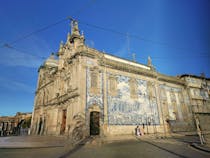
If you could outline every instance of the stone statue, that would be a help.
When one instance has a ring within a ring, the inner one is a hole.
[[[152,66],[152,61],[150,56],[148,56],[148,66]]]

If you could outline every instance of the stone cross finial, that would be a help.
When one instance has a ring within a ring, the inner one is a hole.
[[[71,23],[71,34],[73,34],[80,35],[78,26],[78,22],[76,20],[72,20]]]
[[[148,56],[148,66],[152,66],[152,61],[150,56]]]

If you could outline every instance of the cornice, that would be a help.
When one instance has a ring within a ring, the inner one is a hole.
[[[37,105],[35,109],[38,109],[42,107],[57,105],[63,104],[69,100],[76,98],[80,96],[78,92],[73,92],[71,93],[65,93],[65,94],[51,100],[47,103],[46,104],[38,105]]]
[[[40,86],[41,87],[38,87],[35,93],[37,94],[39,90],[40,90],[46,87],[53,82],[55,81],[53,80],[51,80],[45,84]]]
[[[186,82],[176,77],[163,75],[164,74],[158,74],[157,78],[160,82],[161,81],[172,83],[181,85],[185,86],[186,84]]]
[[[132,66],[134,65],[130,65],[128,64],[122,63],[108,59],[102,58],[99,61],[99,65],[105,67],[114,69],[126,72],[133,73],[141,75],[144,75],[149,77],[156,78],[156,72],[151,70],[147,70],[143,68]]]

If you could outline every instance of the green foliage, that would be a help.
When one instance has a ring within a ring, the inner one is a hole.
[[[28,119],[23,121],[25,122],[22,124],[22,128],[30,128],[31,124],[31,117]]]

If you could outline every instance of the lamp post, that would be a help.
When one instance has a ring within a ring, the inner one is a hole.
[[[145,121],[146,120],[147,133],[148,135],[148,122],[147,117],[147,113],[146,112],[144,113],[146,117]]]

